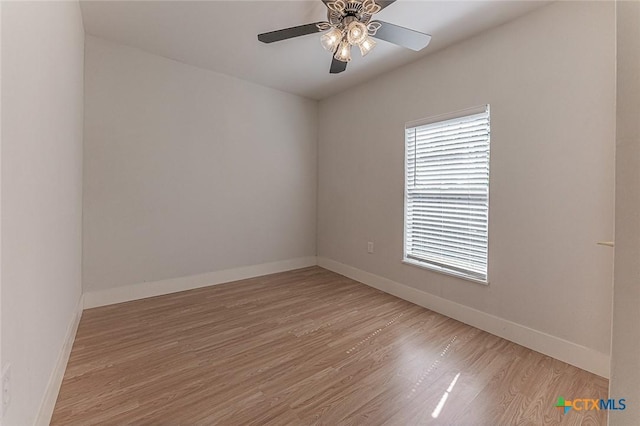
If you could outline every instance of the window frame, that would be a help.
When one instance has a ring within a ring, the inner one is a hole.
[[[405,123],[403,139],[404,151],[404,195],[403,218],[403,252],[402,263],[412,266],[459,278],[484,285],[489,285],[489,265],[490,261],[489,250],[489,234],[490,228],[489,224],[490,206],[490,182],[491,158],[490,154],[491,148],[491,121],[490,104],[485,104],[479,106],[433,116]],[[487,150],[487,159],[488,173],[487,180],[486,239],[487,245],[486,274],[484,279],[455,269],[455,267],[449,267],[445,264],[416,259],[415,257],[409,257],[407,252],[408,232],[408,186],[408,160],[407,129],[469,116],[486,112],[488,123]]]

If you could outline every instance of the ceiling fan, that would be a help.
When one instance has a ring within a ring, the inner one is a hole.
[[[390,42],[417,51],[427,47],[432,37],[427,34],[378,20],[372,20],[374,15],[397,0],[322,0],[327,8],[327,20],[265,33],[258,34],[258,40],[265,43],[271,43],[305,35],[326,31],[321,37],[321,43],[324,48],[333,54],[330,73],[335,74],[345,71],[348,63],[351,59],[351,48],[357,44],[363,57],[375,47],[376,42],[373,38]]]

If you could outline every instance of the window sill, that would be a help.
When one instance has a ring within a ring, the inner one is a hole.
[[[451,276],[469,281],[483,285],[488,286],[489,284],[488,279],[487,281],[460,273],[443,268],[423,262],[411,259],[406,259],[406,258],[402,260],[402,263],[412,266],[427,270],[432,271]]]

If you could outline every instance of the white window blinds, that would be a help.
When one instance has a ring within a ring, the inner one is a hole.
[[[489,105],[453,114],[407,124],[405,132],[406,174],[405,191],[405,261],[487,282],[490,127]]]

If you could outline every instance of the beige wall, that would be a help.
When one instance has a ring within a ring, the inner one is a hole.
[[[594,350],[605,358],[609,354],[612,286],[612,252],[595,244],[599,241],[612,239],[614,202],[615,62],[614,4],[607,2],[558,2],[320,102],[318,255],[389,279]],[[489,243],[489,287],[403,264],[403,131],[405,122],[488,103],[491,107],[491,161]],[[367,254],[367,241],[375,242],[375,254]]]
[[[615,264],[610,393],[611,398],[627,400],[627,410],[619,412],[612,411],[609,415],[609,425],[637,425],[640,414],[640,209],[640,1],[617,1],[616,5],[617,27],[617,111],[616,146],[616,173]]]
[[[226,269],[316,255],[316,178],[317,103],[295,96],[88,36],[86,42],[83,276],[84,289],[89,292],[127,285],[207,273]]]
[[[2,209],[1,213],[2,345],[2,367],[11,366],[11,402],[3,420],[6,426],[33,424],[64,341],[67,330],[74,317],[81,293],[81,233],[83,82],[83,52],[84,34],[78,2],[2,2],[2,134],[1,173]]]

